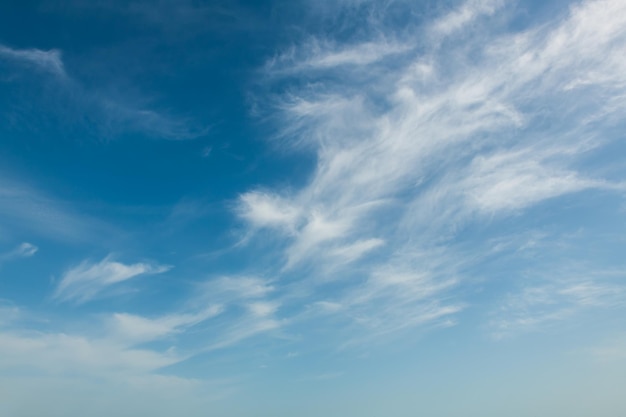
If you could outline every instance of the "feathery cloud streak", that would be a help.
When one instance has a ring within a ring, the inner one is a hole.
[[[93,298],[107,288],[114,285],[142,275],[159,274],[168,271],[172,267],[163,265],[144,263],[129,264],[129,265],[114,261],[110,255],[98,263],[85,261],[67,270],[62,277],[52,297],[60,301],[70,301],[78,303],[83,303]]]
[[[27,258],[32,256],[36,254],[38,250],[38,247],[28,242],[24,242],[12,250],[2,254],[0,254],[0,263],[10,260],[18,258]]]
[[[127,132],[139,132],[155,138],[178,140],[193,139],[203,135],[209,130],[205,127],[197,126],[190,120],[168,114],[142,105],[124,97],[114,97],[108,92],[87,89],[76,79],[67,73],[61,51],[57,50],[47,51],[35,48],[27,49],[19,49],[0,44],[0,59],[21,66],[25,65],[52,75],[58,90],[54,92],[54,99],[62,102],[67,100],[82,111],[87,113],[93,120],[97,121],[98,134],[106,136],[112,136]],[[31,105],[35,104],[40,97],[33,97]],[[57,112],[58,108],[52,108],[52,113]],[[68,116],[77,119],[75,113]],[[87,128],[93,128],[93,126],[83,126]]]
[[[382,309],[410,324],[411,314],[423,310],[418,306],[437,305],[442,314],[460,311],[461,304],[444,301],[458,285],[462,269],[481,257],[471,253],[460,260],[454,248],[458,232],[473,224],[524,215],[526,211],[548,201],[587,190],[623,193],[624,183],[603,176],[600,170],[585,164],[585,157],[618,138],[607,129],[619,122],[626,85],[626,5],[621,1],[599,0],[576,4],[560,21],[510,34],[492,34],[479,27],[503,5],[498,1],[468,1],[428,27],[395,33],[381,22],[369,21],[371,38],[342,43],[322,37],[313,38],[270,61],[265,68],[268,81],[278,78],[284,87],[284,94],[273,97],[278,104],[281,146],[312,149],[318,161],[307,185],[299,190],[254,190],[241,194],[237,213],[253,230],[270,229],[284,246],[279,258],[284,272],[313,267],[316,277],[345,282],[344,295],[332,301],[336,311],[347,311],[362,318]],[[455,43],[429,42],[433,37],[454,39]],[[371,301],[370,309],[358,310],[363,300]],[[607,104],[601,106],[589,105],[596,99]]]
[[[27,232],[63,241],[85,242],[91,240],[95,235],[108,236],[117,232],[115,227],[83,214],[78,213],[77,209],[67,202],[58,200],[39,189],[23,183],[7,179],[7,174],[2,171],[0,181],[0,225],[11,234],[17,234]],[[24,254],[30,253],[27,247],[23,247]]]
[[[59,77],[64,78],[66,75],[60,51],[56,50],[52,50],[46,51],[38,49],[14,49],[0,44],[0,57],[27,64],[32,65],[42,70],[47,71]]]

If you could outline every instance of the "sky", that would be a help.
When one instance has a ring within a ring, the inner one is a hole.
[[[14,417],[199,416],[335,417],[486,416],[614,417],[626,415],[626,256],[626,3],[622,0],[256,0],[30,0],[0,1],[0,415]]]

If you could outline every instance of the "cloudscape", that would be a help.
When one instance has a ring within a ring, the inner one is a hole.
[[[625,415],[626,335],[626,3],[622,0],[293,0],[37,1],[0,3],[0,417],[203,416],[332,417],[487,416],[616,417]]]

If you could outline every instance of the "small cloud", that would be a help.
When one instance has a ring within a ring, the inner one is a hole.
[[[275,194],[270,194],[258,191],[253,191],[241,195],[237,210],[240,217],[245,220],[254,228],[274,228],[292,230],[300,216],[300,209],[289,201]]]
[[[305,73],[311,71],[322,71],[347,67],[359,67],[366,68],[370,65],[411,50],[411,45],[396,42],[391,40],[383,39],[346,46],[337,45],[332,42],[312,38],[299,49],[292,49],[276,57],[267,63],[266,68],[267,74],[282,75],[297,73]]]
[[[47,51],[35,48],[31,49],[14,49],[0,44],[0,58],[6,59],[32,66],[38,69],[43,70],[62,78],[66,77],[66,74],[60,51],[55,49],[49,50]]]
[[[207,126],[198,124],[187,118],[174,115],[166,111],[160,111],[142,106],[142,100],[133,100],[128,95],[116,96],[109,90],[88,90],[76,79],[67,74],[62,57],[61,51],[54,49],[46,51],[39,49],[16,49],[0,44],[0,60],[10,61],[16,65],[27,66],[54,75],[59,82],[61,95],[55,97],[56,100],[70,100],[78,107],[89,113],[88,119],[98,121],[93,126],[89,125],[88,129],[95,129],[98,134],[106,137],[119,134],[123,132],[139,132],[151,137],[170,140],[191,140],[204,135],[210,130]],[[74,113],[69,116],[79,123],[84,116]],[[63,105],[48,110],[43,113],[53,113],[67,106]]]
[[[38,250],[38,247],[29,243],[25,242],[20,245],[17,249],[16,254],[21,257],[30,257],[34,255]]]
[[[2,228],[6,228],[17,235],[25,233],[29,235],[44,236],[55,240],[68,241],[82,243],[93,240],[96,236],[100,239],[106,239],[119,232],[115,226],[81,213],[80,207],[75,207],[70,202],[61,200],[24,181],[16,181],[11,178],[11,173],[5,172],[0,172],[0,224]],[[27,243],[20,249],[16,249],[17,252],[23,251],[28,253],[33,251],[34,245]]]
[[[62,302],[71,301],[79,304],[89,301],[102,291],[110,286],[123,282],[142,275],[163,273],[171,269],[171,266],[146,263],[126,264],[114,261],[109,256],[98,263],[94,263],[86,261],[66,271],[55,291],[53,298]]]
[[[271,302],[256,302],[248,304],[247,306],[251,314],[255,317],[260,317],[258,318],[272,316],[277,310],[280,304]]]
[[[275,289],[267,281],[257,277],[238,276],[240,277],[223,276],[209,281],[203,284],[200,298],[205,299],[209,299],[221,302],[231,302],[235,300],[239,300],[258,299],[264,297]]]
[[[3,254],[0,254],[0,262],[8,261],[15,259],[32,257],[38,250],[38,247],[28,242],[24,242],[12,250]]]
[[[155,340],[159,340],[181,332],[204,321],[219,315],[222,311],[221,306],[210,306],[203,310],[193,313],[180,313],[170,314],[156,318],[150,318],[124,313],[116,313],[106,320],[113,338],[129,345],[134,345]]]

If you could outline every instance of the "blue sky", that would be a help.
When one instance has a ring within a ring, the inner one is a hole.
[[[626,180],[626,3],[620,0],[534,1],[476,0],[459,1],[351,0],[333,1],[45,0],[0,3],[0,414],[8,416],[344,416],[625,416],[626,318]]]

